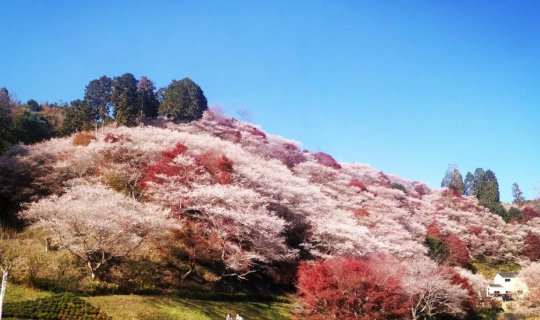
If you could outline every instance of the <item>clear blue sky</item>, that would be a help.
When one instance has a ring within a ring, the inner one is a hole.
[[[328,152],[340,160],[368,163],[385,171],[438,186],[449,163],[456,162],[464,172],[480,167],[492,169],[499,179],[503,200],[511,200],[511,184],[516,180],[529,198],[538,195],[540,179],[540,42],[540,1],[232,1],[108,1],[2,0],[0,4],[0,84],[15,92],[20,100],[56,101],[82,98],[85,84],[102,75],[116,76],[126,72],[150,77],[159,86],[165,86],[172,80],[188,76],[201,85],[211,105],[221,105],[231,116],[239,109],[249,110],[253,122],[270,132],[301,141],[306,149]]]

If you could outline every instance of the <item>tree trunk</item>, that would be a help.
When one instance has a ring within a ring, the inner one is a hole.
[[[1,286],[0,295],[0,319],[2,319],[2,311],[3,301],[5,294],[5,292],[7,285],[8,272],[4,270],[3,273]]]

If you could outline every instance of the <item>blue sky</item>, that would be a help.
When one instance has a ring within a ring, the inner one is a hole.
[[[159,86],[165,86],[172,80],[188,76],[201,85],[211,105],[219,105],[232,116],[239,110],[248,110],[252,121],[270,132],[300,141],[307,149],[327,152],[344,161],[368,163],[385,171],[438,186],[449,163],[456,162],[464,172],[480,167],[492,169],[499,179],[503,200],[511,200],[511,184],[516,180],[529,198],[539,195],[540,175],[540,25],[538,18],[540,2],[534,1],[176,1],[105,1],[5,0],[0,2],[1,19],[0,84],[15,92],[20,100],[67,101],[82,97],[85,84],[104,74],[113,76],[128,72],[149,77]]]

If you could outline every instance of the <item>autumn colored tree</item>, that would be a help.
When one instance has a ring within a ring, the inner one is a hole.
[[[532,261],[537,261],[540,257],[540,238],[535,234],[531,232],[529,232],[526,237],[522,248],[521,254],[525,256]]]
[[[329,260],[310,263],[303,263],[300,267],[298,273],[298,297],[304,307],[305,316],[311,319],[357,319],[366,320],[403,319],[408,317],[410,305],[407,296],[404,292],[401,279],[394,275],[388,274],[384,271],[389,265],[385,265],[385,260],[366,258],[338,258]]]
[[[458,236],[451,234],[444,237],[443,239],[446,250],[446,255],[444,259],[445,264],[452,266],[468,267],[470,260],[469,251],[465,242],[461,240]]]

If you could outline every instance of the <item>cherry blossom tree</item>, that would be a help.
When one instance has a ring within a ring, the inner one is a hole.
[[[44,199],[31,205],[21,216],[51,230],[56,241],[64,248],[87,265],[92,279],[101,280],[110,262],[115,259],[127,256],[133,251],[154,231],[163,229],[167,220],[168,212],[149,204],[143,204],[120,194],[100,184],[80,184],[67,189],[65,194]]]

